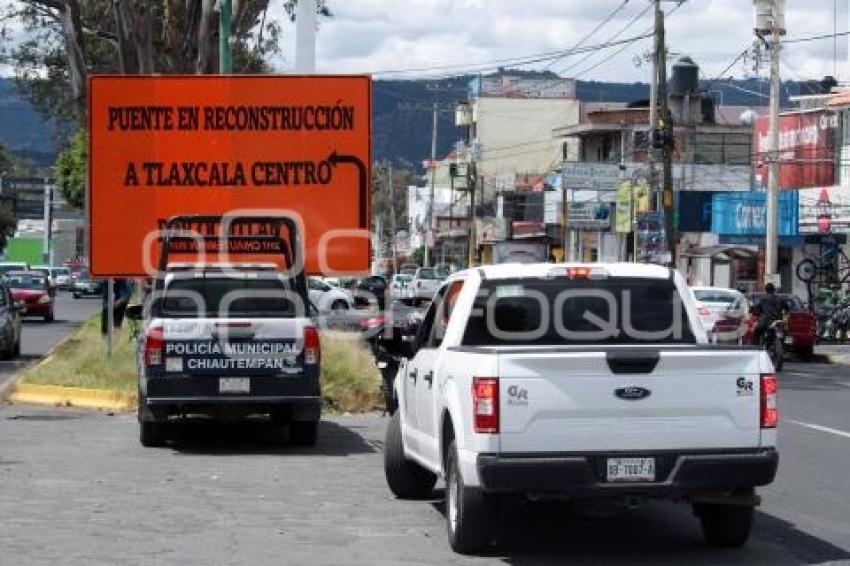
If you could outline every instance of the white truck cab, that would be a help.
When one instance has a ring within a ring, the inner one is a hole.
[[[391,492],[402,498],[428,497],[438,477],[446,479],[447,527],[450,543],[458,552],[474,552],[489,541],[493,501],[506,494],[575,499],[631,500],[635,498],[663,498],[692,503],[710,544],[736,546],[746,542],[757,498],[754,487],[771,483],[776,471],[776,380],[768,356],[759,350],[708,345],[692,293],[679,273],[657,265],[617,264],[547,264],[486,266],[455,273],[438,289],[416,337],[412,356],[402,361],[394,384],[400,407],[389,423],[385,448],[385,472]]]

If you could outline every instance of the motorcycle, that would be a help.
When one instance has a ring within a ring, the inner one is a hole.
[[[412,353],[413,342],[424,313],[418,309],[399,306],[380,315],[364,319],[361,323],[361,330],[373,352],[375,363],[381,374],[382,380],[381,388],[385,403],[386,413],[392,415],[398,407],[398,401],[395,395],[393,383],[401,363],[402,358],[407,357]]]
[[[787,330],[788,312],[784,313],[782,317],[770,323],[764,331],[759,332],[762,311],[759,305],[755,305],[750,308],[743,343],[756,346],[765,350],[773,363],[775,371],[780,372],[784,364],[784,346]]]
[[[760,346],[767,352],[774,366],[776,372],[782,371],[784,363],[784,344],[786,333],[786,322],[784,318],[772,322],[766,330],[762,333]]]

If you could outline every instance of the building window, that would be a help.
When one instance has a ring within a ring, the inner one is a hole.
[[[696,133],[693,139],[694,163],[716,165],[749,165],[752,161],[751,134],[747,133]]]

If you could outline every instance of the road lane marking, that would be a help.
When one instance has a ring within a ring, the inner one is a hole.
[[[807,423],[802,422],[793,420],[789,420],[788,422],[804,427],[841,436],[846,438],[850,438],[850,432],[847,432],[840,430],[815,424]]]

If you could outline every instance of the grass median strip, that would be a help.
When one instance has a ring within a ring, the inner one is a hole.
[[[135,345],[128,326],[116,331],[113,344],[113,355],[108,361],[106,355],[106,339],[100,335],[100,319],[98,314],[86,322],[76,333],[57,348],[50,357],[24,371],[18,387],[23,394],[29,386],[52,386],[48,388],[30,388],[28,395],[17,395],[18,402],[45,402],[35,400],[56,397],[55,404],[67,404],[96,407],[98,394],[111,400],[102,404],[103,408],[116,409],[114,399],[124,399],[125,405],[134,406],[137,387],[135,361]],[[381,408],[380,377],[370,352],[355,333],[328,332],[322,335],[322,386],[325,406],[328,410],[343,412],[362,412]],[[94,399],[89,403],[84,397]]]

